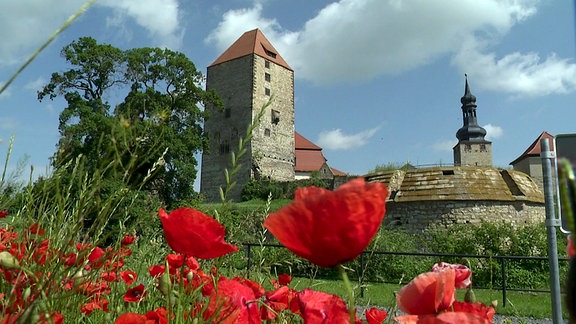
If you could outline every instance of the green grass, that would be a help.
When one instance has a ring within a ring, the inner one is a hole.
[[[253,213],[259,211],[264,210],[266,203],[267,202],[263,200],[257,199],[253,200],[234,203],[232,208],[236,209],[240,212],[248,214],[249,213]],[[290,199],[276,199],[271,201],[270,206],[270,212],[275,211],[283,207],[288,204],[293,200]],[[220,203],[204,203],[199,207],[203,210],[210,210],[219,209],[222,204]]]
[[[496,313],[502,315],[518,317],[530,317],[538,319],[547,318],[552,318],[551,294],[547,293],[534,293],[511,291],[507,291],[507,306],[503,306],[503,299],[502,291],[486,289],[474,289],[477,300],[486,304],[490,305],[493,301],[497,301]],[[395,300],[394,293],[400,289],[402,285],[375,283],[366,284],[364,292],[364,297],[360,297],[360,289],[358,284],[355,288],[356,302],[358,306],[376,306],[389,308],[395,306]],[[342,282],[338,281],[322,280],[315,280],[304,278],[294,278],[292,282],[296,289],[303,289],[307,287],[317,290],[337,295],[345,299],[346,293]],[[464,300],[465,290],[458,290],[456,299],[460,301]],[[568,318],[568,315],[563,304],[563,318]]]

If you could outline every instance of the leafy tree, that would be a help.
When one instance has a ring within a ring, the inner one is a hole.
[[[105,169],[110,179],[121,179],[134,186],[148,178],[146,188],[159,194],[166,204],[173,205],[194,195],[193,184],[197,174],[197,161],[194,154],[205,149],[208,143],[201,126],[205,117],[201,104],[211,103],[221,107],[221,102],[214,92],[206,92],[200,86],[203,76],[185,55],[168,49],[152,48],[137,48],[124,51],[107,44],[101,44],[89,37],[83,37],[64,47],[61,54],[72,67],[63,73],[53,73],[50,81],[38,94],[38,100],[63,96],[69,105],[60,114],[59,131],[61,136],[52,163],[56,169],[69,165],[69,161],[85,155],[89,169]],[[163,165],[153,177],[147,174],[152,165],[160,161]]]

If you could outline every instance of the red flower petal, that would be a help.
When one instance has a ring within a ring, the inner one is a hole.
[[[442,271],[448,268],[452,268],[456,271],[455,284],[456,288],[461,288],[461,289],[469,287],[472,283],[470,279],[472,274],[471,270],[467,267],[463,265],[459,264],[453,264],[442,262],[434,264],[431,271],[437,272]]]
[[[217,289],[211,290],[210,300],[208,306],[203,314],[204,319],[214,323],[261,323],[260,314],[253,289],[236,280],[223,279],[218,282]]]
[[[132,235],[125,235],[121,243],[121,246],[126,246],[131,244],[136,240],[136,236]]]
[[[130,270],[126,270],[121,272],[120,275],[123,281],[128,285],[130,285],[136,281],[138,277],[137,273],[134,273],[136,272]]]
[[[135,313],[124,313],[116,319],[115,324],[146,324],[147,319],[145,315],[143,315]]]
[[[292,279],[290,275],[286,274],[282,274],[278,276],[278,283],[283,286],[286,286],[290,284],[291,280]]]
[[[5,211],[0,211],[0,218],[4,218],[8,215],[9,211],[7,210],[3,210]]]
[[[239,250],[236,246],[224,242],[225,228],[214,219],[197,210],[189,208],[180,208],[168,214],[161,208],[159,214],[163,227],[167,243],[175,252],[203,259],[211,259]]]
[[[451,311],[456,312],[467,313],[476,315],[482,317],[492,323],[495,313],[495,309],[480,302],[470,303],[454,301]]]
[[[350,315],[345,302],[340,297],[326,293],[312,290],[308,288],[299,293],[300,314],[306,323],[349,323],[350,319]]]
[[[291,204],[272,214],[265,220],[264,225],[280,242],[294,253],[321,267],[332,267],[353,260],[366,248],[379,229],[385,213],[385,202],[388,193],[386,187],[381,183],[365,183],[363,179],[359,178],[344,184],[335,191],[329,191],[324,189],[313,187],[298,189],[296,193],[296,198]]]
[[[130,289],[125,293],[124,297],[124,301],[129,302],[138,302],[142,300],[146,295],[145,286],[142,284]]]
[[[369,309],[366,312],[366,319],[368,323],[369,324],[379,324],[383,323],[387,316],[388,315],[386,311],[374,307]]]
[[[429,272],[421,274],[415,278],[398,292],[397,297],[397,303],[400,310],[412,315],[435,314],[446,309],[451,306],[455,299],[455,271],[450,268],[440,272]]]

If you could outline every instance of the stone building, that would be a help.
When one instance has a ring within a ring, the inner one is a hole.
[[[211,64],[207,69],[206,90],[215,90],[224,103],[223,110],[210,106],[206,107],[210,115],[204,126],[210,141],[210,149],[202,155],[201,182],[201,191],[209,201],[219,200],[219,188],[226,185],[224,172],[226,168],[231,169],[231,152],[237,152],[239,140],[245,137],[248,126],[255,121],[263,108],[265,112],[258,125],[253,131],[251,140],[245,143],[246,154],[240,161],[241,167],[233,180],[236,184],[227,197],[238,201],[243,187],[250,179],[264,177],[279,181],[289,181],[295,178],[294,167],[295,162],[294,143],[294,71],[261,32],[257,29],[245,33]]]
[[[537,184],[525,173],[515,170],[505,170],[492,168],[491,142],[485,140],[486,131],[477,124],[475,97],[471,94],[467,78],[464,95],[461,99],[464,123],[457,133],[458,143],[454,148],[454,166],[447,166],[389,171],[365,175],[367,182],[384,182],[389,188],[384,226],[391,227],[399,227],[414,231],[420,231],[430,227],[447,227],[453,224],[479,224],[483,221],[498,222],[505,221],[516,225],[520,225],[545,221],[544,197]]]
[[[492,166],[492,155],[491,142],[485,140],[486,130],[478,125],[477,121],[476,104],[476,97],[471,94],[467,77],[466,75],[465,90],[465,94],[461,99],[463,119],[463,126],[457,132],[456,136],[459,140],[453,149],[454,161],[454,165],[471,166]]]
[[[533,179],[543,192],[543,181],[542,160],[540,155],[541,151],[541,140],[545,138],[549,140],[550,150],[554,152],[554,136],[545,131],[538,136],[538,137],[520,156],[510,163],[514,170],[517,170],[525,173]],[[552,174],[556,174],[554,170]],[[553,169],[556,166],[552,165]]]

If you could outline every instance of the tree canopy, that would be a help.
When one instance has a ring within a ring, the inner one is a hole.
[[[194,155],[207,147],[207,140],[203,132],[202,123],[206,117],[202,105],[209,103],[220,106],[221,102],[215,93],[204,91],[201,87],[204,77],[184,54],[167,49],[153,48],[137,48],[124,51],[107,44],[99,44],[93,38],[83,37],[64,47],[61,54],[71,67],[65,72],[52,74],[50,82],[38,93],[38,99],[63,97],[69,105],[60,113],[59,126],[60,138],[52,162],[55,169],[64,167],[73,159],[82,155],[87,159],[90,168],[104,168],[114,160],[121,165],[108,171],[110,177],[130,177],[131,183],[138,183],[146,177],[150,179],[146,187],[155,192],[169,205],[191,197],[194,193],[193,184],[197,174],[198,162]],[[149,177],[148,170],[158,161],[162,166],[153,177]]]

